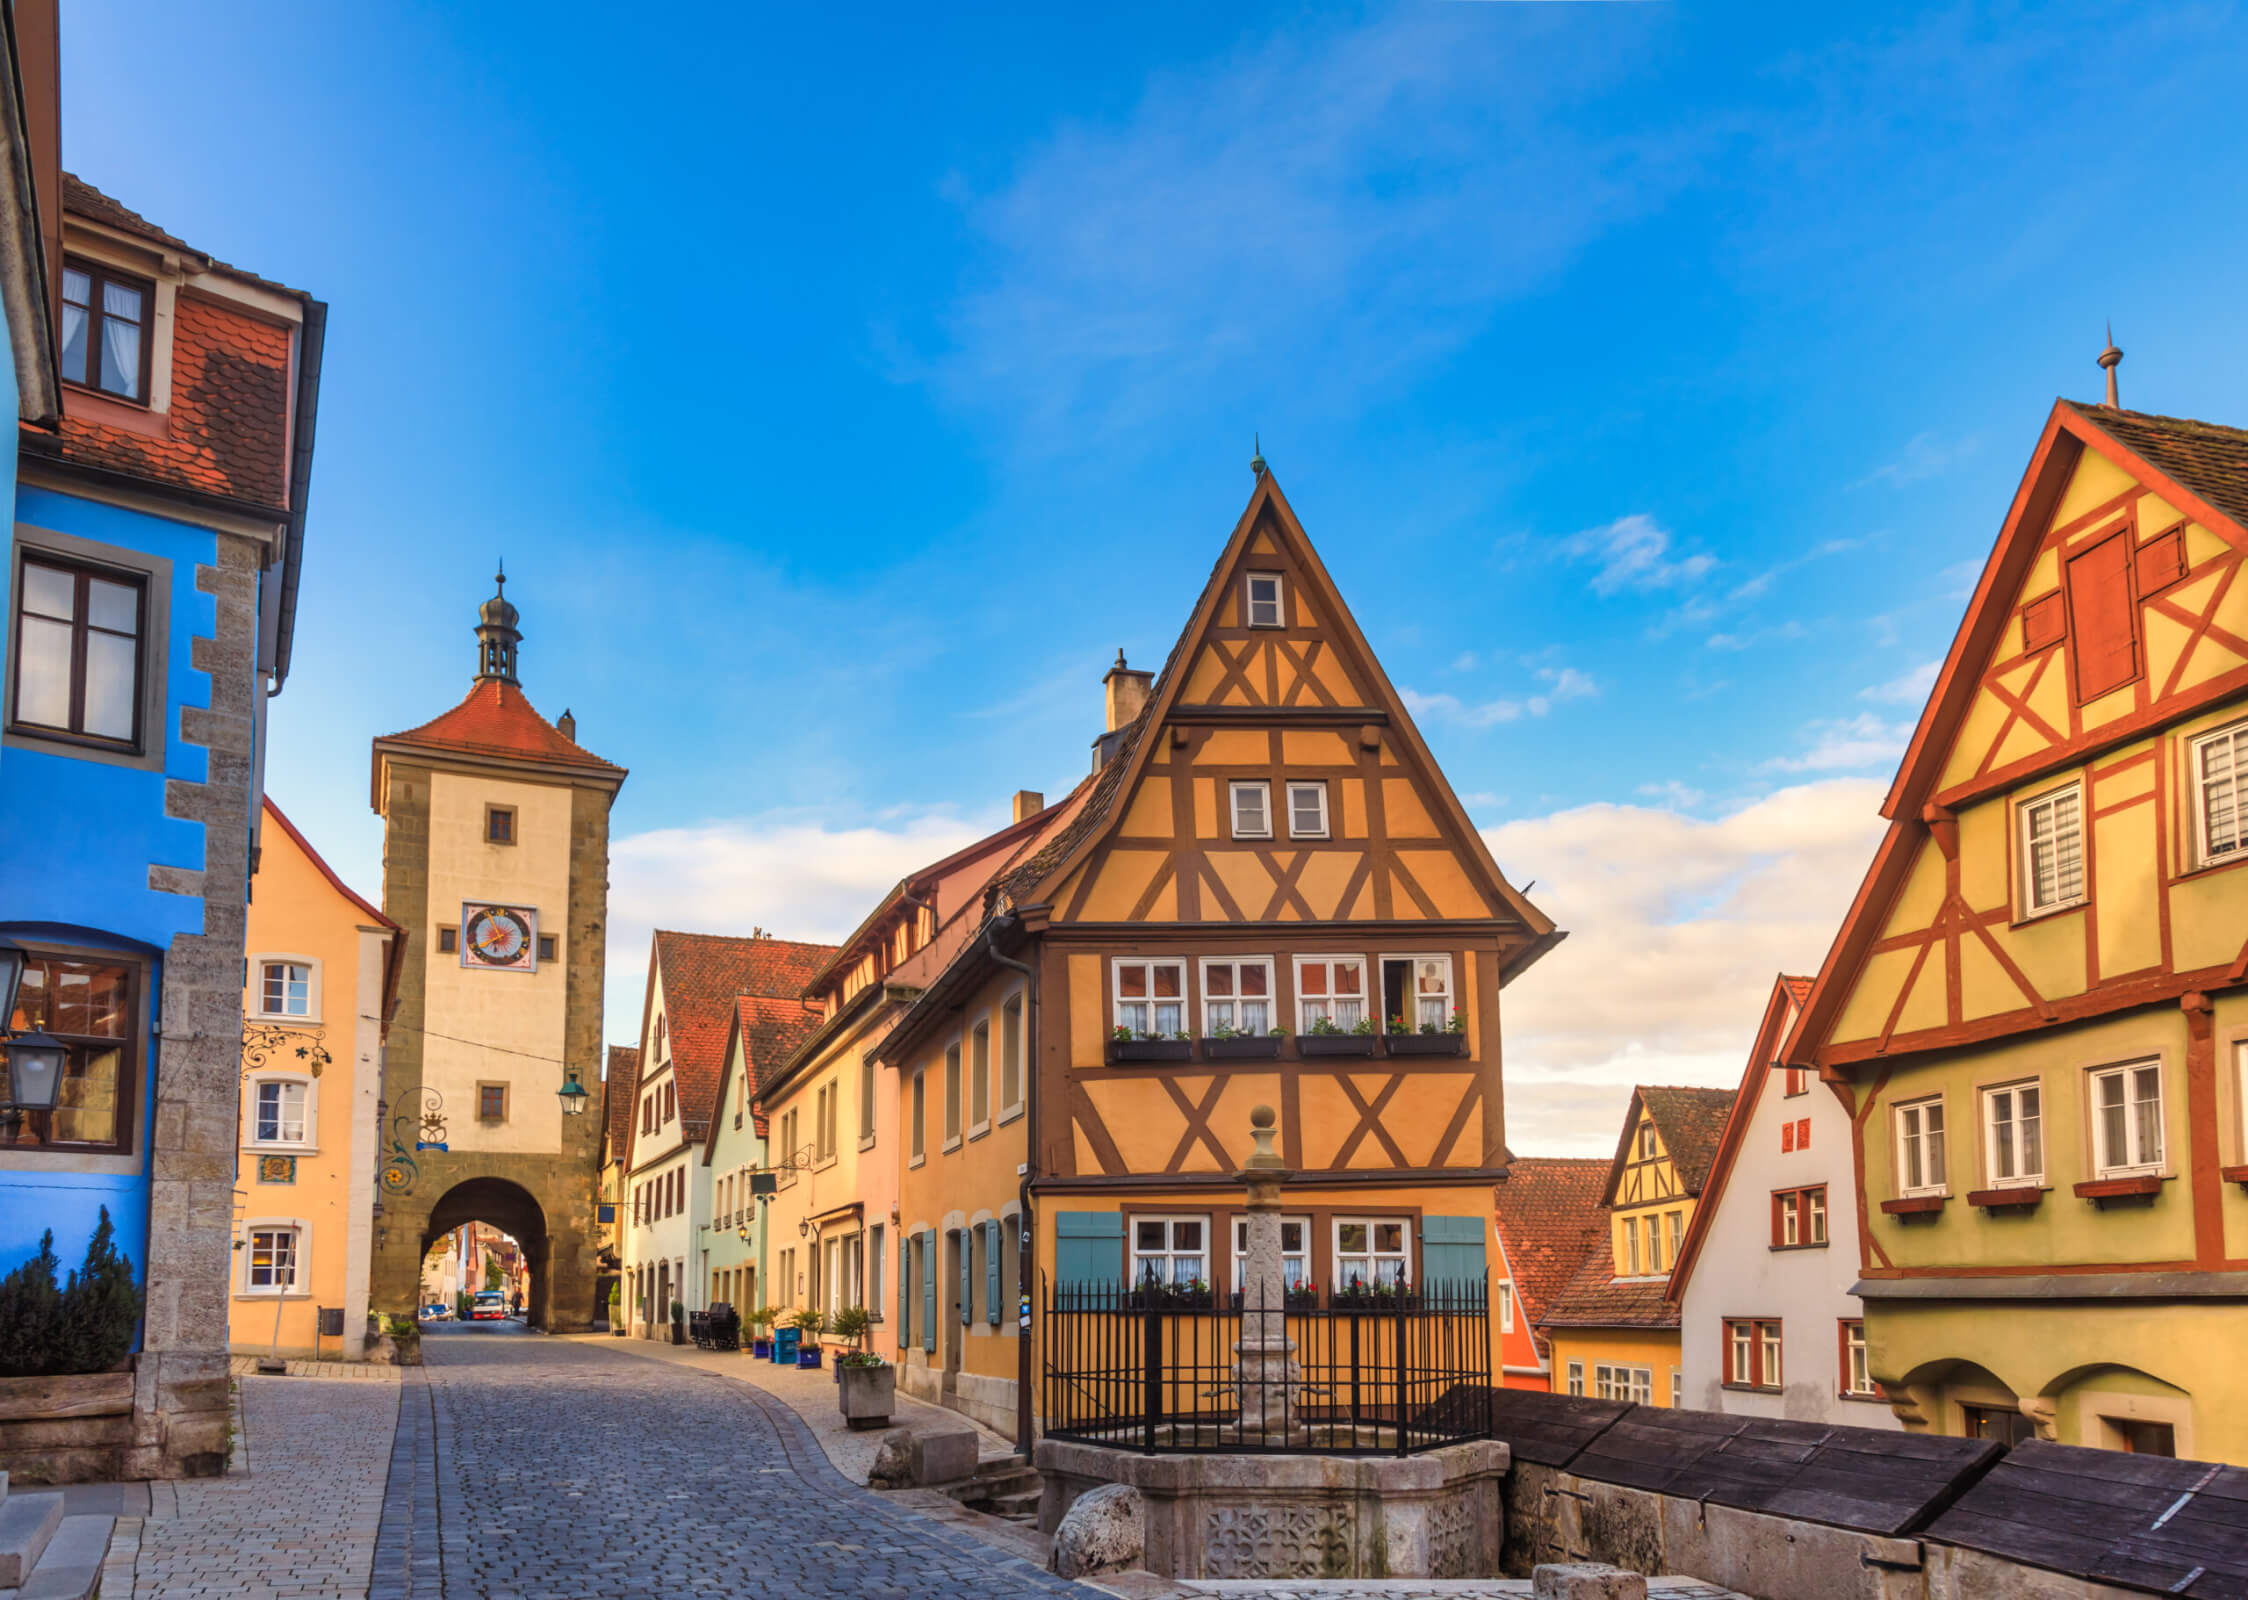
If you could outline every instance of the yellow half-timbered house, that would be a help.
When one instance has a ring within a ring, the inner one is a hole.
[[[1890,827],[1787,1048],[1847,1094],[1855,1128],[1866,1341],[1871,1372],[1908,1428],[2248,1461],[2248,1099],[2248,838],[2241,786],[2248,736],[2248,432],[2118,409],[2056,402],[1883,808]]]
[[[1155,1280],[1223,1295],[1235,1288],[1252,1109],[1273,1106],[1290,1182],[1282,1231],[1289,1281],[1323,1288],[1479,1278],[1487,1268],[1493,1185],[1507,1159],[1501,1074],[1500,991],[1562,936],[1505,878],[1442,774],[1276,483],[1261,467],[1255,488],[1161,673],[1110,670],[1106,722],[1085,784],[1044,813],[968,907],[956,949],[878,1047],[898,1076],[902,1157],[897,1331],[905,1385],[1027,1436],[1035,1401],[1035,1352],[1017,1323],[1047,1285]]]

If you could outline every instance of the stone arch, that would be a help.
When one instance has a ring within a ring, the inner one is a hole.
[[[2143,1369],[2116,1362],[2087,1362],[2058,1373],[2043,1389],[2038,1402],[2025,1402],[2024,1410],[2039,1403],[2054,1416],[2055,1436],[2062,1442],[2107,1449],[2150,1450],[2186,1456],[2193,1455],[2193,1397],[2190,1391]]]
[[[422,1230],[420,1247],[423,1254],[443,1235],[470,1222],[486,1223],[512,1236],[522,1248],[530,1270],[531,1288],[526,1311],[529,1325],[548,1328],[551,1285],[551,1242],[544,1210],[531,1192],[508,1180],[492,1177],[475,1177],[457,1183],[441,1195],[431,1209]]]
[[[1990,1369],[1966,1358],[1940,1358],[1921,1363],[1906,1373],[1898,1384],[1884,1386],[1898,1415],[1911,1426],[1953,1436],[1966,1431],[1965,1422],[1972,1408],[2002,1413],[2010,1410],[2022,1414],[2042,1438],[2052,1438],[2052,1404],[2034,1396],[2027,1405],[2015,1387]]]

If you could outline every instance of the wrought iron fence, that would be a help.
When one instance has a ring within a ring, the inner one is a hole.
[[[1049,1437],[1150,1453],[1205,1451],[1404,1455],[1489,1435],[1492,1351],[1487,1279],[1476,1278],[1349,1296],[1287,1294],[1281,1309],[1177,1292],[1162,1285],[1066,1284],[1046,1287],[1043,1390],[1045,1432]],[[1289,1348],[1270,1348],[1282,1330]]]

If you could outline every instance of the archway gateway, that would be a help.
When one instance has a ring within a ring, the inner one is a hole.
[[[441,1189],[433,1183],[429,1200],[412,1191],[385,1196],[383,1213],[377,1218],[372,1299],[378,1310],[407,1315],[419,1297],[422,1262],[430,1248],[447,1233],[472,1222],[485,1223],[511,1236],[520,1247],[531,1278],[525,1316],[530,1324],[555,1332],[583,1331],[591,1325],[597,1264],[590,1231],[581,1215],[511,1179],[485,1174],[463,1177]]]

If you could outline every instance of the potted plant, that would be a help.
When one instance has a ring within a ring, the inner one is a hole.
[[[386,1331],[390,1338],[393,1363],[399,1366],[423,1365],[421,1346],[421,1332],[417,1320],[411,1316],[392,1315],[387,1318]]]
[[[675,1299],[670,1303],[670,1342],[675,1345],[683,1345],[686,1341],[685,1321],[686,1309],[683,1301]]]
[[[753,1331],[751,1352],[755,1358],[770,1360],[772,1354],[771,1327],[778,1314],[772,1306],[759,1306],[748,1314]]]
[[[794,1314],[790,1320],[799,1333],[797,1364],[799,1368],[818,1368],[821,1364],[821,1348],[817,1337],[825,1325],[825,1317],[820,1311],[807,1309]]]
[[[1193,1057],[1194,1043],[1192,1036],[1183,1032],[1172,1035],[1136,1031],[1121,1024],[1112,1031],[1107,1060],[1112,1062],[1189,1060]]]
[[[894,1409],[896,1374],[894,1365],[873,1352],[856,1349],[839,1354],[835,1363],[840,1411],[850,1429],[865,1430],[888,1426]]]
[[[1441,1027],[1433,1022],[1422,1023],[1416,1030],[1400,1014],[1389,1017],[1384,1043],[1386,1053],[1392,1056],[1460,1056],[1466,1053],[1465,1024],[1463,1014],[1454,1008],[1447,1023]]]
[[[613,1336],[624,1337],[627,1331],[621,1315],[622,1293],[620,1284],[611,1283],[608,1299],[608,1319],[610,1330]]]
[[[850,1347],[848,1351],[840,1353],[834,1367],[837,1384],[842,1382],[843,1363],[842,1355],[864,1350],[867,1336],[873,1327],[873,1319],[863,1306],[850,1306],[840,1310],[827,1322],[825,1331],[828,1335],[846,1341]]]
[[[1230,1025],[1220,1025],[1203,1042],[1205,1056],[1210,1059],[1272,1059],[1279,1055],[1286,1030],[1276,1028],[1265,1034],[1238,1031]]]
[[[1348,1031],[1327,1017],[1319,1017],[1299,1038],[1299,1051],[1304,1057],[1323,1056],[1372,1056],[1374,1048],[1374,1032],[1371,1018],[1363,1019]]]

